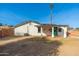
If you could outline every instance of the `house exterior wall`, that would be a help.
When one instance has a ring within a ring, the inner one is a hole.
[[[24,36],[25,33],[27,33],[33,36],[38,36],[43,35],[44,36],[45,35],[40,27],[41,31],[42,32],[38,33],[38,27],[34,26],[36,25],[40,25],[41,24],[37,24],[32,22],[30,23],[28,23],[24,25],[17,27],[14,29],[15,35],[19,35]]]
[[[68,37],[67,36],[67,27],[61,27],[64,31],[64,38]]]
[[[65,35],[64,34],[64,29],[62,27],[58,27],[61,28],[61,32],[58,31],[58,35],[61,36]]]
[[[47,28],[44,28],[44,27],[39,28],[41,29],[41,32],[40,33],[38,32],[38,26],[40,26],[40,24],[34,23],[32,21],[31,23],[28,23],[20,26],[21,26],[17,27],[14,29],[14,33],[16,36],[20,36],[21,35],[21,36],[24,36],[24,34],[28,33],[29,34],[33,36],[47,36],[47,33],[46,33],[47,31],[46,30],[48,30],[49,31],[48,27],[46,26]],[[61,28],[62,30],[61,32],[58,31],[58,35],[60,35],[63,36],[65,38],[67,37],[67,27],[64,27],[64,26],[57,26],[58,28]],[[54,36],[54,26],[52,27],[52,37],[56,37]],[[46,32],[45,31],[46,31]]]
[[[67,27],[59,27],[63,30],[60,32],[58,32],[58,35],[60,35],[64,37],[65,39],[67,36]]]
[[[51,26],[49,25],[46,25],[42,26],[43,31],[47,36],[51,36],[52,35],[51,31],[52,32]]]
[[[60,26],[62,27],[58,27],[62,29],[62,31],[60,33],[58,30],[58,35],[61,36],[63,36],[65,39],[67,36],[67,27],[66,27]],[[52,27],[52,37],[55,37],[54,32],[54,27]]]
[[[15,28],[14,30],[14,34],[17,35],[21,35],[21,36],[25,34],[23,33],[27,33],[27,28],[29,24],[26,24]]]

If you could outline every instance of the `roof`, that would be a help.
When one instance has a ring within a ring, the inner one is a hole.
[[[40,24],[39,22],[35,21],[26,21],[24,22],[23,22],[19,24],[18,24],[14,27],[20,27],[18,26],[24,25],[31,22],[35,23]]]
[[[57,27],[70,27],[67,25],[60,25],[52,24],[52,26]],[[41,24],[43,25],[39,25],[42,26],[51,26],[51,24]],[[38,26],[38,25],[37,24],[37,26]]]
[[[41,25],[39,26],[51,26],[51,24],[42,24],[36,21],[26,21],[24,22],[23,22],[19,24],[18,24],[14,27],[18,27],[25,24],[32,22],[39,24]],[[68,25],[62,25],[52,24],[52,26],[61,27],[61,26],[66,27],[68,27]],[[36,26],[38,26],[37,24]]]
[[[55,26],[62,27],[60,26],[66,27],[70,27],[67,25],[53,25],[51,26]]]

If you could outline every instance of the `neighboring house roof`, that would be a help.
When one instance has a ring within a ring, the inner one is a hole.
[[[15,27],[18,27],[28,23],[33,22],[41,25],[34,25],[37,26],[51,26],[51,24],[42,24],[36,21],[26,21],[22,23],[16,25]],[[68,27],[68,25],[62,25],[52,24],[52,26],[61,27],[61,26],[66,27]]]

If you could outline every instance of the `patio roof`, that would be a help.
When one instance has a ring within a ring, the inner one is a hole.
[[[36,25],[34,26],[40,27],[47,26],[51,27],[51,24],[42,24],[40,25]],[[53,27],[68,27],[68,25],[60,25],[52,24]]]
[[[26,21],[24,22],[23,22],[19,24],[16,25],[15,28],[23,25],[28,23],[33,22],[41,25],[34,25],[37,26],[51,26],[51,24],[42,24],[36,21]],[[70,27],[67,25],[62,25],[52,24],[52,26],[61,27]]]

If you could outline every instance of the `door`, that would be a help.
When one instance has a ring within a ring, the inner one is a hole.
[[[54,36],[57,36],[58,34],[57,29],[58,31],[57,27],[54,27]]]

